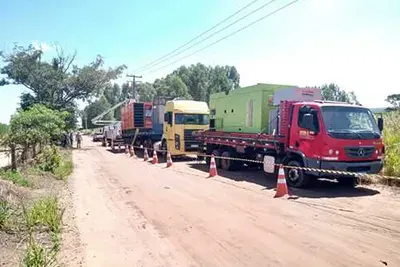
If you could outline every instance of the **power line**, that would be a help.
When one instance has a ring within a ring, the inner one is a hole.
[[[179,52],[160,61],[146,68],[142,69],[142,71],[152,69],[153,67],[158,65],[168,60],[181,54],[198,45],[209,39],[219,33],[231,27],[244,19],[257,12],[266,7],[277,0],[270,0],[270,1],[264,4],[258,8],[245,15],[229,24],[223,28],[207,36],[199,41]]]
[[[241,28],[223,37],[208,45],[189,54],[176,60],[173,62],[165,65],[155,70],[148,73],[148,74],[156,72],[164,68],[174,64],[189,57],[206,49],[230,37],[237,33],[238,33],[251,26],[273,15],[299,1],[301,0],[293,0],[287,4],[262,17],[256,20],[249,24],[248,24]]]
[[[196,40],[205,34],[209,32],[225,22],[234,16],[242,11],[255,3],[260,0],[253,0],[252,2],[248,3],[248,4],[229,16],[215,25],[199,35],[192,39],[187,42],[181,46],[159,58],[151,62],[146,65],[141,67],[134,71],[142,70],[159,61],[170,55],[184,47],[192,42]]]

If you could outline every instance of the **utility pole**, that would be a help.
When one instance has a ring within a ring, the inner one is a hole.
[[[136,101],[138,100],[137,98],[136,83],[136,78],[142,78],[142,76],[132,75],[128,74],[127,77],[131,77],[133,79],[132,82],[132,91],[134,100]]]

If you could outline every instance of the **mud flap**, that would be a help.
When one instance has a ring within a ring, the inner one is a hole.
[[[275,172],[275,157],[271,156],[270,156],[265,155],[264,158],[263,164],[264,172],[268,173],[272,173],[271,174]]]

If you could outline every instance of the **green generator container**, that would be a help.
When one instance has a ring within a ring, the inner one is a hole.
[[[211,95],[210,100],[210,108],[211,118],[214,119],[214,127],[216,131],[218,131],[252,133],[268,133],[271,128],[270,118],[275,117],[270,115],[271,111],[276,114],[277,107],[273,105],[273,101],[275,92],[285,89],[297,88],[296,86],[286,85],[264,84],[258,84],[256,85],[242,88],[231,91],[228,95],[224,92]]]

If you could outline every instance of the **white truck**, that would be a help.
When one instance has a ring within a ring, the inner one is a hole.
[[[121,122],[117,122],[112,124],[104,126],[103,129],[103,141],[102,145],[105,146],[109,146],[113,148],[119,145],[123,145],[123,141],[121,133]]]

